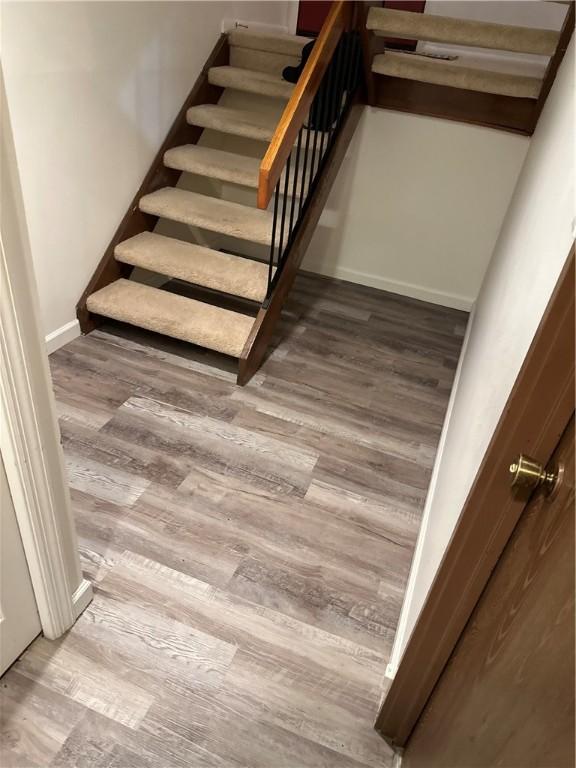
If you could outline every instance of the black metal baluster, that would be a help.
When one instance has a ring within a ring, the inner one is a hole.
[[[275,191],[267,299],[271,295],[282,271],[287,255],[301,224],[301,214],[314,188],[325,157],[330,150],[342,123],[342,119],[356,91],[361,60],[361,50],[358,33],[353,32],[343,34],[333,55],[332,60],[324,75],[310,108],[307,123],[301,126],[297,138],[295,157],[293,148],[286,161],[283,178],[278,181]],[[277,253],[276,272],[273,276],[275,253]],[[288,193],[291,188],[290,208],[288,212]],[[282,195],[282,210],[277,206]],[[302,130],[306,130],[305,143]],[[301,162],[302,150],[306,154]],[[297,202],[298,188],[301,193]],[[294,176],[290,180],[291,170]]]
[[[300,190],[299,211],[299,215],[301,213],[305,198],[304,197],[304,188],[306,179],[309,154],[310,135],[310,131],[307,127],[306,132],[305,153],[303,166],[301,184]]]
[[[291,241],[293,227],[294,211],[296,202],[297,186],[298,175],[302,137],[302,128],[301,128],[298,135],[295,166],[293,170],[293,174],[292,197],[291,202],[288,235],[288,243]]]
[[[290,171],[291,153],[288,157],[285,168],[284,189],[283,193],[282,210],[278,256],[278,260],[277,275],[281,272],[283,266],[284,258],[283,248],[284,244],[284,235],[286,211],[286,205]]]
[[[278,208],[279,190],[280,182],[278,181],[275,189],[274,200],[274,207],[272,229],[272,237],[271,241],[269,262],[268,279],[267,298],[270,296],[274,263],[275,242],[276,238],[277,220]]]
[[[310,170],[308,189],[308,195],[314,181],[315,175],[315,162],[318,138],[318,130],[317,126],[318,122],[318,116],[320,112],[321,86],[315,97],[310,110],[309,125],[313,123],[314,134]]]

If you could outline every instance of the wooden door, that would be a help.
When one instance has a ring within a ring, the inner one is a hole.
[[[574,764],[574,422],[573,417],[557,447],[552,461],[564,465],[564,477],[556,495],[547,498],[541,490],[535,492],[526,507],[473,613],[408,742],[402,764],[403,768],[465,768],[502,766],[508,768],[568,768]]]
[[[0,675],[4,672],[41,631],[41,627],[29,573],[10,491],[2,459],[0,458]]]

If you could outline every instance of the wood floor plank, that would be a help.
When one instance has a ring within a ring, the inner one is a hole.
[[[295,675],[269,664],[266,659],[239,651],[229,669],[221,696],[236,712],[249,712],[254,719],[273,724],[318,743],[364,765],[381,768],[390,764],[392,752],[389,746],[376,734],[369,721],[366,705],[361,702],[352,702],[353,695],[345,703],[340,693],[335,693],[328,680],[310,675]]]
[[[167,520],[148,493],[140,498],[132,515],[130,509],[78,492],[72,492],[73,509],[82,512],[77,515],[77,529],[84,548],[90,545],[91,550],[100,552],[104,562],[101,571],[102,577],[109,569],[108,564],[115,564],[119,552],[129,549],[144,557],[157,561],[166,566],[216,585],[226,585],[246,550],[237,551],[231,550],[213,532],[210,536],[202,535],[211,528],[195,526],[193,520],[187,520],[185,524]]]
[[[153,702],[154,696],[153,692],[118,677],[106,662],[107,648],[95,658],[90,652],[89,646],[78,649],[68,636],[57,642],[52,642],[40,637],[16,663],[15,668],[18,672],[32,680],[37,681],[58,695],[65,696],[87,708],[103,715],[130,728],[136,728]]]
[[[142,730],[134,731],[95,712],[87,711],[84,717],[76,726],[60,751],[50,764],[51,768],[143,768],[191,768],[197,766],[204,768],[229,768],[235,764],[212,754],[206,749],[164,728],[154,735],[147,734]]]
[[[42,685],[38,680],[29,679],[13,667],[2,678],[0,685],[0,765],[11,768],[43,768],[61,748],[75,726],[85,714],[84,707],[64,696],[58,694]]]
[[[313,468],[318,458],[315,452],[303,449],[297,450],[282,442],[206,416],[201,416],[146,398],[130,398],[118,410],[117,415],[103,428],[106,433],[139,443],[152,450],[161,451],[169,456],[177,456],[188,462],[189,471],[199,465],[226,474],[231,474],[246,482],[280,493],[288,493],[303,496],[307,489]]]
[[[107,575],[103,583],[111,594],[121,593],[131,600],[146,606],[150,610],[158,611],[161,604],[165,615],[183,624],[192,623],[204,633],[253,653],[276,659],[279,666],[304,670],[308,668],[330,671],[341,685],[357,688],[367,700],[373,700],[379,693],[378,671],[386,657],[376,651],[275,610],[231,594],[224,589],[216,588],[136,555],[126,553],[125,559]]]
[[[66,465],[68,481],[72,489],[81,491],[97,498],[128,506],[132,505],[149,485],[150,480],[82,456],[74,455],[68,455],[66,459]]]
[[[111,323],[55,352],[50,359],[83,569],[94,582],[95,600],[69,633],[56,643],[36,640],[5,677],[2,731],[13,768],[52,765],[61,768],[291,768],[390,767],[393,753],[371,728],[385,683],[384,674],[400,610],[438,441],[466,323],[465,313],[364,287],[304,273],[298,277],[266,363],[245,388],[236,387],[234,363],[221,355],[141,330]]]

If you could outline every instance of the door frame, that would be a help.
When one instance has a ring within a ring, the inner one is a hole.
[[[91,584],[82,575],[56,414],[47,354],[38,316],[39,300],[34,277],[3,77],[0,68],[0,103],[1,125],[0,151],[0,447],[43,632],[51,640],[68,630],[92,598]]]
[[[508,470],[511,461],[520,450],[532,455],[544,464],[548,462],[574,410],[574,369],[575,259],[573,245],[568,258],[483,459],[452,536],[376,721],[375,728],[394,747],[404,747],[432,692],[527,502],[509,491]]]

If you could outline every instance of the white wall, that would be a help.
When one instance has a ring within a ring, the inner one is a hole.
[[[433,118],[366,107],[305,259],[303,268],[456,308],[469,309],[476,298],[529,144],[528,138],[487,128]]]
[[[2,2],[2,59],[35,270],[40,296],[42,325],[46,334],[57,334],[54,345],[77,333],[75,306],[179,109],[219,36],[223,19],[235,18],[282,26],[289,24],[293,17],[292,2],[211,2]]]
[[[454,390],[434,471],[391,662],[393,673],[416,621],[484,454],[566,260],[574,238],[575,208],[574,41],[572,41],[540,119],[478,299],[460,366],[458,383]]]

